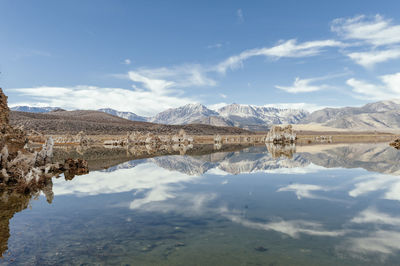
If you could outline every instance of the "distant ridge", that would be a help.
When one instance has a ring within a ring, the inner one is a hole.
[[[335,128],[358,130],[392,129],[400,129],[400,100],[390,100],[388,101],[381,101],[367,104],[361,107],[328,108],[316,111],[312,113],[307,117],[299,122],[305,124],[312,123],[316,123]]]
[[[253,131],[267,131],[272,124],[296,123],[301,119],[308,115],[308,112],[302,110],[282,109],[270,107],[263,107],[250,105],[230,104],[216,111],[212,110],[201,104],[197,103],[192,103],[176,108],[172,108],[159,113],[153,117],[146,117],[140,116],[132,112],[123,112],[109,108],[104,108],[97,110],[99,111],[133,121],[149,122],[161,124],[175,125],[196,124],[202,124],[216,126],[233,126],[242,128]],[[58,107],[29,108],[31,107],[15,107],[12,110],[36,113],[46,113]]]
[[[115,116],[99,111],[78,110],[76,111],[63,111],[44,113],[31,113],[27,112],[11,111],[10,116],[10,124],[18,126],[22,126],[27,130],[33,130],[47,134],[76,134],[83,130],[87,134],[93,135],[108,134],[114,134],[116,135],[125,134],[129,132],[138,131],[146,133],[148,132],[156,134],[177,134],[180,129],[184,129],[188,134],[195,135],[233,134],[251,134],[251,132],[235,127],[219,127],[208,125],[195,124],[191,125],[170,125],[156,124],[147,122],[133,121]]]
[[[205,106],[201,104],[189,104],[176,108],[172,108],[162,112],[150,119],[151,122],[166,124],[188,124],[205,117],[214,116],[218,116],[217,112],[209,109]]]
[[[141,116],[138,115],[132,112],[124,112],[118,111],[114,109],[108,108],[102,108],[97,110],[106,113],[123,118],[134,121],[140,121],[145,122],[149,120],[149,118]]]
[[[217,110],[212,110],[201,104],[189,104],[176,108],[172,108],[159,113],[152,117],[144,117],[131,112],[123,112],[108,108],[99,109],[99,111],[133,121],[148,122],[172,125],[203,124],[217,126],[234,126],[253,131],[264,131],[269,129],[272,124],[318,124],[334,128],[357,130],[396,129],[400,129],[400,100],[395,100],[381,101],[367,104],[360,107],[326,108],[310,113],[300,109],[288,109],[240,104],[229,104]],[[16,111],[21,111],[35,113],[48,113],[60,109],[57,107],[39,107],[17,106],[10,109]]]
[[[16,107],[11,107],[10,110],[15,111],[27,112],[36,113],[47,113],[56,110],[60,109],[62,108],[56,107],[39,107],[21,106],[14,106]]]

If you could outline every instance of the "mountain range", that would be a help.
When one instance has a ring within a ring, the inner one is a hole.
[[[21,106],[16,106],[11,108],[9,108],[13,111],[27,112],[34,113],[46,113],[61,109],[62,108],[56,107],[39,107]]]
[[[212,110],[201,104],[196,103],[194,104],[189,104],[176,108],[172,108],[159,113],[152,117],[143,117],[131,112],[122,112],[109,108],[99,109],[99,111],[130,120],[135,121],[150,122],[154,123],[172,125],[199,124],[203,124],[215,126],[233,126],[254,131],[259,131],[268,130],[272,124],[280,124],[297,123],[310,114],[305,110],[287,109],[282,109],[270,107],[264,107],[251,105],[235,104],[231,104],[223,107],[217,110]],[[50,112],[58,108],[48,107],[39,108],[39,107],[18,106],[11,108],[11,110],[38,113],[43,113]]]
[[[361,107],[326,108],[313,112],[300,122],[304,124],[313,123],[318,123],[326,126],[335,128],[363,130],[386,129],[400,129],[400,100],[392,100],[388,101],[381,101],[367,104]]]
[[[204,124],[216,126],[233,126],[254,131],[261,131],[268,130],[272,124],[318,124],[329,127],[356,130],[395,129],[400,129],[400,100],[390,100],[370,103],[360,107],[326,108],[310,113],[304,110],[298,109],[285,109],[270,107],[240,104],[229,104],[217,110],[212,110],[201,104],[189,104],[176,108],[172,108],[159,113],[152,117],[143,117],[131,112],[122,112],[108,108],[98,110],[109,114],[130,120],[172,125],[199,124]],[[58,107],[38,107],[18,106],[11,108],[11,110],[41,113],[56,111]]]

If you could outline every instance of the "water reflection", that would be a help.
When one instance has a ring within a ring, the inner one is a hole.
[[[354,144],[356,145],[284,146],[218,147],[192,147],[183,157],[178,150],[164,156],[140,153],[139,159],[132,160],[132,151],[127,153],[126,149],[89,148],[78,155],[88,160],[90,167],[99,169],[69,182],[59,179],[55,180],[51,190],[62,206],[55,206],[56,210],[49,214],[34,206],[33,211],[37,210],[36,221],[49,228],[48,234],[42,232],[43,237],[50,236],[51,247],[43,244],[40,251],[44,262],[60,262],[56,259],[50,260],[46,255],[62,250],[72,258],[63,257],[66,264],[93,263],[126,264],[134,261],[144,265],[190,264],[194,258],[201,264],[263,264],[267,263],[292,264],[397,264],[400,260],[400,203],[400,152],[383,144]],[[11,215],[7,214],[2,221],[8,221],[15,213],[27,208],[31,196],[9,207]],[[63,212],[65,207],[72,213],[74,218],[63,217],[63,224],[54,225],[51,218],[58,217],[57,209]],[[21,251],[19,239],[24,236],[11,235],[10,250],[15,253]],[[29,221],[29,213],[21,212],[17,219],[13,219],[17,230],[21,221]],[[91,225],[84,228],[98,237],[83,238],[80,224]],[[34,248],[18,255],[20,259],[31,256],[39,251]],[[80,253],[74,248],[77,242],[87,247],[87,253]],[[60,151],[61,155],[66,153],[70,156],[74,151]],[[9,203],[4,201],[0,207],[6,209]],[[8,238],[7,232],[0,233]]]
[[[32,187],[28,192],[22,192],[16,187],[12,187],[5,189],[0,190],[0,259],[8,247],[7,243],[10,236],[9,221],[16,213],[20,212],[28,207],[31,200],[36,198],[37,200],[41,193],[45,196],[47,202],[51,204],[54,198],[53,187],[53,183],[51,178],[47,178],[42,181],[39,186]],[[67,180],[72,180],[74,176],[68,175],[69,179],[65,178],[64,182]]]

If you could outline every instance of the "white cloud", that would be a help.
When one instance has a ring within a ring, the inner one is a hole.
[[[310,84],[318,79],[301,79],[298,77],[296,77],[294,82],[292,86],[280,86],[276,85],[275,87],[279,89],[283,90],[289,93],[298,93],[311,92],[318,91],[326,87],[327,86],[323,85],[318,86]]]
[[[230,175],[231,174],[217,167],[216,167],[214,168],[213,168],[207,171],[205,174],[209,174],[213,175],[224,176]]]
[[[243,23],[244,21],[244,17],[242,9],[238,9],[236,13],[237,13],[238,21],[239,23]]]
[[[348,58],[349,57],[358,64],[364,67],[369,68],[373,67],[375,64],[387,61],[393,59],[395,59],[400,58],[400,48],[392,48],[394,49],[380,50],[374,50],[366,52],[352,52],[347,54]]]
[[[307,163],[307,165],[303,165],[299,167],[295,167],[285,166],[283,163],[280,168],[272,169],[262,170],[262,172],[270,174],[275,174],[294,175],[307,174],[314,173],[322,171],[329,171],[335,168],[326,168],[316,165],[312,163]]]
[[[183,65],[178,67],[149,69],[143,68],[134,71],[130,71],[125,75],[114,75],[114,77],[128,79],[134,82],[133,86],[133,90],[118,88],[103,88],[92,86],[54,87],[44,86],[32,88],[17,88],[12,90],[19,92],[24,96],[30,96],[34,99],[51,106],[56,106],[67,109],[88,109],[113,108],[122,111],[128,111],[133,112],[139,115],[151,116],[170,108],[174,108],[197,101],[196,99],[184,97],[180,88],[188,87],[211,86],[216,85],[216,81],[206,76],[206,71],[201,65]],[[35,105],[34,101],[27,105]]]
[[[222,103],[211,104],[213,105],[208,105],[207,108],[212,110],[216,111],[221,108],[229,104],[225,103],[226,102],[220,102]]]
[[[311,192],[318,191],[327,191],[328,189],[318,185],[304,184],[292,184],[285,187],[283,187],[277,190],[277,192],[290,191],[294,191],[298,199],[305,198],[315,199],[320,197],[318,197]]]
[[[318,91],[324,89],[330,88],[332,87],[324,84],[316,85],[310,84],[330,79],[332,79],[345,76],[349,74],[350,73],[349,71],[345,71],[345,72],[327,75],[325,76],[318,77],[306,79],[302,79],[298,77],[296,77],[294,82],[292,86],[280,86],[276,85],[275,87],[290,93],[301,93]]]
[[[393,24],[391,20],[385,18],[380,15],[370,16],[361,15],[353,18],[343,18],[337,19],[332,22],[331,29],[342,37],[347,40],[354,40],[360,42],[352,44],[357,47],[360,46],[365,45],[369,46],[369,50],[361,52],[355,51],[349,52],[345,52],[347,56],[361,66],[369,68],[373,67],[375,64],[384,62],[390,60],[400,58],[400,49],[398,45],[400,44],[400,25]]]
[[[400,217],[398,216],[392,216],[382,212],[380,212],[374,208],[369,208],[361,212],[355,217],[351,220],[352,223],[356,223],[360,224],[364,223],[381,224],[397,226],[400,226]]]
[[[200,65],[194,64],[183,64],[185,65],[176,66],[168,68],[164,67],[160,68],[141,68],[134,71],[130,71],[128,74],[130,79],[133,81],[142,83],[147,86],[151,90],[150,86],[154,85],[155,90],[161,89],[158,87],[160,86],[163,88],[168,88],[175,87],[173,88],[195,87],[214,86],[218,83],[216,81],[207,76],[207,72],[209,72],[209,70]],[[149,81],[157,83],[158,84],[149,84]]]
[[[356,93],[359,98],[371,100],[381,100],[397,98],[400,93],[400,72],[398,73],[381,76],[379,78],[382,83],[380,84],[374,84],[352,78],[345,83],[351,87],[353,92]]]
[[[131,60],[129,59],[125,59],[123,63],[126,65],[130,65],[131,64]]]
[[[367,253],[378,253],[389,254],[397,252],[400,250],[400,233],[396,231],[391,231],[379,230],[372,233],[365,237],[358,237],[350,238],[346,246],[346,250],[352,252],[364,254]]]
[[[393,200],[400,201],[400,178],[399,176],[379,174],[375,174],[373,175],[368,175],[359,177],[355,179],[355,187],[348,193],[352,197],[357,197],[368,194],[374,192],[380,191],[382,194],[382,198],[389,200]]]
[[[335,237],[344,235],[347,231],[339,230],[333,231],[325,230],[320,223],[312,222],[301,220],[286,221],[282,220],[280,221],[267,223],[253,222],[236,215],[228,214],[223,215],[232,221],[242,225],[249,228],[265,230],[269,231],[271,230],[282,233],[286,234],[294,238],[298,238],[302,234],[316,236],[326,236]]]
[[[208,45],[207,48],[210,49],[217,48],[221,48],[223,45],[220,43],[215,43],[217,44]]]
[[[393,25],[392,21],[378,14],[374,16],[367,16],[363,15],[350,18],[340,18],[333,21],[331,26],[331,30],[337,33],[342,37],[346,39],[350,39],[363,41],[372,45],[377,46],[393,44],[400,43],[400,25]]]
[[[311,112],[325,108],[332,107],[332,108],[339,107],[341,106],[330,106],[320,105],[309,103],[303,103],[299,102],[301,103],[278,103],[266,104],[261,107],[271,107],[281,109],[298,109],[307,110],[305,111]],[[216,111],[221,108],[229,104],[225,102],[221,102],[215,104],[207,105],[207,108]]]
[[[239,54],[230,57],[218,64],[215,68],[215,70],[221,73],[225,73],[229,69],[235,69],[243,65],[243,61],[244,61],[252,57],[259,56],[263,56],[277,59],[285,57],[296,58],[319,55],[322,52],[323,48],[343,46],[341,42],[333,40],[329,40],[313,41],[301,43],[297,43],[296,39],[292,39],[272,47],[268,47],[260,48],[256,49],[246,50]]]
[[[400,233],[397,231],[388,231],[379,229],[374,232],[369,232],[366,236],[349,238],[344,246],[346,250],[351,252],[364,254],[367,253],[376,253],[389,254],[400,251]],[[355,217],[351,221],[352,223],[361,224],[371,224],[378,228],[384,226],[388,225],[395,228],[400,226],[400,216],[393,216],[379,211],[372,207],[371,207],[361,212]]]
[[[174,82],[160,79],[149,78],[139,73],[132,71],[131,70],[128,74],[130,80],[135,81],[133,82],[141,83],[144,87],[153,92],[155,92],[159,94],[164,94],[168,92],[167,89],[169,88],[175,84]]]
[[[281,109],[300,109],[305,110],[311,112],[325,108],[329,107],[336,108],[340,106],[330,106],[320,105],[309,103],[274,103],[272,104],[267,104],[263,106],[266,107],[273,107]]]
[[[166,83],[160,82],[149,81],[145,79],[141,79],[143,83],[152,90],[133,90],[118,88],[103,88],[91,86],[59,87],[49,87],[45,86],[32,88],[25,88],[9,89],[18,92],[24,96],[31,96],[32,102],[26,104],[31,106],[35,105],[35,100],[40,101],[42,106],[57,106],[68,110],[75,109],[90,109],[111,108],[123,111],[128,111],[133,112],[139,115],[150,116],[170,108],[174,108],[196,101],[193,99],[171,94],[171,92],[165,91],[168,87]],[[140,75],[135,77],[140,79]]]
[[[126,192],[134,190],[147,191],[145,198],[147,202],[163,200],[173,197],[172,192],[172,184],[176,184],[186,182],[192,182],[202,177],[198,176],[191,176],[175,171],[166,170],[152,163],[145,162],[132,168],[126,169],[119,169],[115,171],[109,172],[98,171],[92,172],[87,175],[74,179],[69,182],[59,179],[55,179],[53,190],[56,195],[94,195]],[[151,193],[153,192],[160,192],[158,193]]]

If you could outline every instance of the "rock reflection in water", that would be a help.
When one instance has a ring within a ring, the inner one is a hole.
[[[371,143],[361,144],[332,144],[301,146],[293,144],[277,144],[269,143],[265,145],[254,146],[232,145],[221,145],[217,147],[213,145],[171,145],[165,146],[160,149],[153,149],[145,146],[119,147],[108,148],[92,146],[78,152],[74,147],[56,147],[54,153],[57,160],[61,161],[65,158],[82,158],[88,161],[90,170],[119,169],[118,165],[136,165],[149,160],[166,169],[175,170],[192,175],[205,173],[212,169],[218,169],[231,174],[247,173],[261,171],[270,171],[280,169],[304,168],[313,165],[329,168],[363,168],[369,171],[390,174],[400,174],[400,152],[384,144],[375,144]],[[144,161],[132,163],[126,163],[140,159],[145,159]],[[169,156],[171,155],[185,155],[183,156]]]
[[[293,158],[293,154],[296,153],[296,148],[295,144],[278,144],[268,143],[266,144],[268,152],[272,155],[273,158],[278,158],[284,156],[288,158]]]
[[[25,191],[20,191],[19,187],[8,187],[0,189],[0,257],[1,259],[8,248],[8,240],[10,236],[10,230],[9,226],[11,218],[17,213],[20,212],[28,207],[31,200],[39,197],[41,193],[43,193],[48,203],[51,204],[53,200],[54,196],[53,189],[53,183],[51,178],[45,178],[36,186],[29,188],[29,192],[25,193]],[[69,176],[65,175],[65,180],[72,180],[79,171],[73,172],[71,169],[69,172]]]
[[[399,176],[370,174],[360,169],[348,170],[338,168],[368,168],[372,171],[386,171],[397,174],[400,152],[380,144],[352,145],[330,145],[296,146],[268,145],[244,147],[222,145],[219,150],[215,150],[213,145],[202,147],[194,146],[186,150],[183,157],[179,148],[166,148],[160,153],[168,156],[158,156],[159,152],[142,147],[138,149],[90,147],[81,150],[79,156],[87,159],[92,166],[102,168],[101,161],[111,165],[110,160],[114,160],[112,167],[69,182],[54,181],[54,192],[62,204],[58,212],[43,212],[47,216],[37,219],[42,213],[40,208],[34,208],[37,216],[27,213],[15,219],[12,231],[20,229],[28,216],[36,223],[42,222],[50,227],[49,232],[33,231],[47,241],[42,249],[35,247],[25,254],[17,255],[19,262],[40,254],[42,264],[67,263],[75,265],[79,263],[124,265],[133,261],[141,265],[172,265],[177,264],[188,265],[195,258],[204,265],[213,264],[207,259],[221,253],[225,257],[214,263],[221,265],[229,259],[249,264],[268,264],[273,256],[279,264],[325,264],[329,262],[344,264],[348,250],[364,254],[370,252],[398,252],[398,233],[396,227],[400,218],[389,211],[383,200],[397,200]],[[28,236],[15,234],[9,242],[10,251],[24,253],[24,242]],[[22,201],[8,217],[28,206],[29,198]],[[59,155],[78,155],[78,151],[70,148],[59,151]],[[75,216],[64,215],[66,205],[74,211]],[[63,217],[62,222],[55,222],[47,217]],[[48,198],[52,198],[51,186],[46,186]],[[375,199],[377,189],[379,185],[383,193]],[[377,222],[376,233],[371,230],[373,224]],[[368,192],[373,200],[365,200]],[[310,252],[311,256],[307,256],[304,252]],[[53,204],[54,209],[61,205]]]

